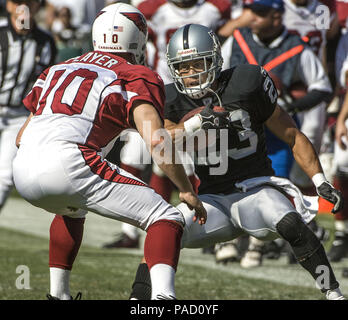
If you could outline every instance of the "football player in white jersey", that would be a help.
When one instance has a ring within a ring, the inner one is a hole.
[[[230,4],[229,0],[145,0],[138,5],[138,9],[143,13],[148,22],[149,32],[149,41],[147,47],[148,58],[147,63],[151,68],[157,71],[162,78],[165,84],[172,82],[166,60],[166,48],[171,35],[180,27],[188,23],[199,23],[217,31],[231,16]],[[148,155],[142,153],[144,149],[143,142],[139,135],[134,132],[130,132],[125,138],[126,142],[121,153],[121,167],[131,172],[138,177],[141,177],[141,173],[146,168],[146,164],[138,159],[149,159]],[[170,201],[171,196],[174,186],[154,162],[152,170],[153,172],[149,184],[157,192],[167,201]],[[121,238],[106,244],[103,246],[107,248],[130,247],[138,247],[139,243],[139,233],[131,226],[123,224]],[[189,177],[191,182],[195,188],[199,185],[199,181],[194,174],[193,166],[188,157],[184,164],[186,173]]]
[[[337,119],[335,135],[336,139],[334,149],[334,157],[333,164],[335,175],[334,173],[333,185],[341,189],[345,201],[348,202],[348,142],[347,137],[348,129],[348,95],[347,91],[348,83],[348,32],[345,35],[341,36],[336,53],[336,79],[341,90],[345,89],[346,91],[345,96],[341,110]],[[348,253],[348,211],[346,206],[335,217],[335,238],[328,254],[330,261],[337,262],[344,258]]]
[[[162,154],[159,147],[166,143],[166,139],[154,134],[163,127],[162,121],[164,98],[163,82],[157,74],[143,65],[147,34],[146,20],[140,11],[130,5],[119,3],[104,8],[95,19],[92,32],[94,51],[66,61],[45,70],[37,80],[32,90],[23,101],[31,114],[17,136],[18,152],[13,164],[15,185],[19,193],[32,204],[63,217],[52,222],[50,244],[50,261],[51,287],[48,299],[70,299],[69,276],[73,261],[71,254],[76,256],[78,249],[76,243],[68,244],[70,240],[81,243],[83,219],[88,211],[135,225],[147,232],[144,251],[153,279],[154,288],[153,299],[175,299],[174,279],[179,253],[183,222],[182,213],[166,202],[143,182],[105,159],[104,155],[120,133],[128,127],[138,130],[152,154],[157,160],[162,157],[161,168],[178,187],[181,199],[197,212],[196,220],[201,224],[205,222],[206,212],[193,190],[182,166],[176,164],[171,155]]]
[[[172,81],[166,61],[166,48],[172,34],[179,28],[188,23],[199,23],[208,27],[216,31],[229,19],[231,14],[230,7],[230,2],[226,0],[147,0],[139,4],[138,8],[144,15],[148,22],[149,30],[149,40],[154,44],[155,50],[152,68],[158,72],[162,78],[165,84],[172,82]]]
[[[326,34],[336,16],[336,12],[331,12],[329,7],[317,0],[283,0],[285,10],[283,16],[283,23],[290,32],[297,34],[310,45],[313,51],[315,52],[322,62],[325,60],[325,48],[327,40]],[[308,111],[296,113],[299,119],[301,131],[305,133],[315,147],[317,152],[319,153],[326,122],[326,111],[327,103],[323,102]],[[304,190],[312,190],[312,182],[305,176],[303,172],[295,162],[290,174],[291,180]]]

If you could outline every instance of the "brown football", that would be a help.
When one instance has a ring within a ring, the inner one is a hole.
[[[180,123],[184,122],[192,117],[197,114],[201,112],[205,107],[206,106],[202,106],[197,108],[196,108],[192,110],[186,114],[184,116],[180,121]],[[218,106],[214,106],[213,110],[216,112],[222,112],[227,111],[222,107]]]
[[[204,149],[213,144],[216,142],[216,137],[208,135],[206,131],[202,130],[198,130],[200,131],[196,132],[195,136],[188,137],[186,141],[186,151],[190,152],[193,151],[198,151]],[[205,108],[205,106],[201,106],[201,107],[196,108],[187,113],[180,121],[180,123],[182,123],[199,113]],[[227,110],[219,106],[214,106],[213,110],[216,112],[223,112]]]

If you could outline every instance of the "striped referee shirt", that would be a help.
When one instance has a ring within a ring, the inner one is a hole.
[[[4,17],[0,19],[0,107],[5,106],[14,108],[23,106],[22,100],[30,90],[36,79],[47,67],[54,63],[57,50],[53,39],[50,35],[35,25],[30,33],[26,35],[20,35],[16,33],[10,21],[9,17]]]

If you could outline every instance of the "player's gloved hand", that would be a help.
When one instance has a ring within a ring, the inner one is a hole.
[[[317,194],[324,199],[334,204],[334,208],[332,209],[332,213],[336,213],[341,210],[342,210],[343,206],[343,197],[340,191],[334,188],[330,183],[326,181],[327,182],[323,182],[315,189],[317,190]]]
[[[226,112],[218,112],[214,111],[212,106],[208,104],[199,114],[199,115],[201,119],[201,127],[203,130],[214,129],[219,129],[228,128],[230,123],[229,119],[228,118],[229,112],[225,111]]]

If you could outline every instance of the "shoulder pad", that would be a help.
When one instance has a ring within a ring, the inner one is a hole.
[[[259,88],[262,83],[263,79],[267,76],[267,72],[260,66],[256,65],[244,64],[246,65],[238,65],[234,70],[232,74],[231,80],[232,84],[236,91],[243,95],[252,93]]]
[[[129,82],[129,81],[133,81],[138,79],[142,79],[154,84],[161,85],[163,86],[163,81],[161,77],[160,77],[158,73],[152,70],[147,67],[140,65],[134,65],[126,63],[126,68],[122,67],[122,73],[118,70],[119,77]],[[117,65],[114,66],[117,67]]]

